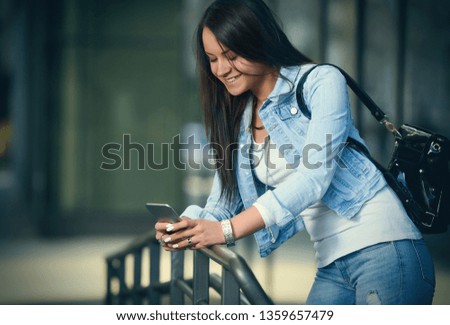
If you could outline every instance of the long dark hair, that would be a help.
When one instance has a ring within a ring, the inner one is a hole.
[[[215,0],[206,10],[197,27],[196,40],[197,63],[200,77],[200,93],[202,104],[205,127],[212,146],[215,150],[216,167],[222,184],[222,195],[229,199],[238,194],[236,175],[236,162],[237,144],[240,126],[240,121],[247,102],[251,96],[249,92],[236,96],[230,95],[224,85],[212,73],[209,60],[204,50],[202,35],[204,27],[209,28],[221,44],[238,55],[250,61],[261,63],[278,70],[282,67],[304,64],[311,61],[294,47],[285,35],[270,9],[262,0]]]

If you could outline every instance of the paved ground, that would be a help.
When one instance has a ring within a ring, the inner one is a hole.
[[[87,237],[79,238],[52,240],[31,239],[0,242],[0,304],[32,304],[36,303],[53,304],[99,304],[103,302],[106,285],[106,266],[104,260],[106,256],[126,246],[133,238],[127,237]],[[277,304],[303,304],[314,278],[315,266],[312,247],[306,235],[301,234],[293,238],[269,258],[263,259],[256,255],[256,249],[252,241],[242,242],[237,247],[237,252],[243,255],[266,291]],[[434,304],[450,304],[450,270],[447,259],[436,260],[437,280],[438,284]],[[168,280],[169,268],[169,253],[163,253],[163,262],[162,273]],[[433,243],[432,247],[440,245]]]

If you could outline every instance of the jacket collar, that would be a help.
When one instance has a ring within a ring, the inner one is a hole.
[[[268,99],[273,102],[276,103],[292,93],[295,89],[299,78],[300,66],[291,66],[289,67],[281,67],[279,73],[277,81],[274,88],[267,98]]]

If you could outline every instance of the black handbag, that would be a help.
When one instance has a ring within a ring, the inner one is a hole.
[[[296,93],[299,109],[307,118],[311,119],[311,113],[306,106],[303,96],[303,86],[309,73],[318,66],[329,65],[338,69],[346,79],[348,85],[362,102],[370,111],[377,121],[385,126],[394,136],[394,150],[387,169],[374,159],[364,145],[352,138],[347,138],[347,146],[365,154],[368,158],[383,174],[387,182],[397,195],[401,201],[410,218],[423,234],[436,234],[446,232],[450,221],[450,141],[444,136],[428,130],[414,126],[405,124],[397,128],[389,120],[386,115],[375,103],[343,69],[331,64],[318,64],[306,72],[302,77],[297,87]]]

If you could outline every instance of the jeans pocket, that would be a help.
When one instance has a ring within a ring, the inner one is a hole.
[[[416,255],[420,268],[422,274],[423,280],[435,288],[435,273],[433,261],[424,240],[422,239],[420,240],[412,240],[412,244],[414,248]]]

